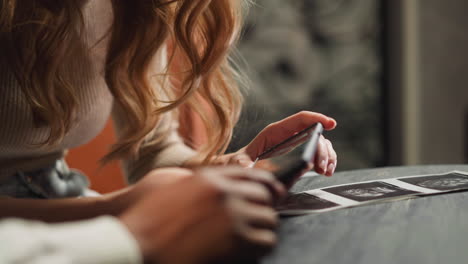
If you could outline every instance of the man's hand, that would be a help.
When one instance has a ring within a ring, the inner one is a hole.
[[[246,257],[256,256],[261,252],[272,247],[276,242],[276,235],[274,231],[278,221],[277,216],[271,205],[274,198],[285,195],[285,191],[281,184],[275,181],[272,175],[268,172],[237,167],[228,167],[202,168],[193,172],[193,177],[187,177],[174,182],[166,184],[154,192],[148,195],[124,212],[120,218],[134,236],[139,244],[146,261],[150,263],[205,263],[215,260],[224,260],[241,256]]]

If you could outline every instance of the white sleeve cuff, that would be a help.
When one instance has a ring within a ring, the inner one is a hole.
[[[142,257],[137,243],[125,227],[115,218],[108,216],[104,216],[89,220],[72,222],[60,224],[47,224],[43,222],[12,218],[0,221],[0,237],[2,241],[0,245],[0,263],[46,264],[101,264],[105,263],[120,264],[142,264]]]
[[[51,230],[50,239],[63,249],[63,251],[73,259],[73,263],[102,263],[125,264],[139,264],[143,262],[140,250],[136,241],[123,224],[119,222],[116,218],[108,216],[104,216],[95,219],[79,222],[59,224]]]

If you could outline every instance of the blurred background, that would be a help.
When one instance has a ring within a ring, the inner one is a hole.
[[[331,139],[339,155],[339,170],[345,170],[380,166],[426,164],[467,163],[467,144],[468,60],[465,54],[468,46],[467,21],[468,1],[459,0],[257,0],[250,12],[240,50],[249,67],[248,71],[253,83],[243,121],[237,128],[239,143],[235,148],[248,142],[244,134],[247,130],[252,137],[265,125],[301,110],[307,110],[325,113],[337,119],[339,125],[337,130],[325,134]]]
[[[339,125],[335,131],[327,132],[326,136],[331,139],[339,156],[338,171],[382,166],[430,164],[466,163],[468,159],[468,117],[467,113],[468,91],[465,87],[468,82],[468,61],[465,54],[468,43],[467,24],[468,1],[458,0],[256,0],[248,15],[239,51],[244,59],[245,69],[252,82],[245,110],[235,133],[235,139],[229,148],[235,150],[249,142],[264,126],[301,110],[321,112],[336,118]],[[100,170],[96,161],[104,154],[113,138],[112,131],[109,125],[98,138],[89,144],[71,152],[68,158],[70,165],[81,169],[91,176],[94,188],[105,193],[123,185],[117,163]]]

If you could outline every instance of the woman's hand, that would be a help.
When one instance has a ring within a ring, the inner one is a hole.
[[[234,257],[252,257],[274,245],[276,241],[276,235],[273,231],[277,224],[277,216],[271,205],[274,199],[285,194],[284,188],[267,172],[236,167],[215,167],[199,169],[193,172],[193,177],[189,177],[167,184],[162,188],[146,196],[139,202],[132,206],[121,215],[120,219],[134,236],[139,244],[146,261],[153,263],[204,263],[215,260],[228,259]]]
[[[303,111],[296,114],[269,125],[264,129],[245,147],[234,153],[223,155],[217,159],[216,163],[232,164],[236,164],[247,167],[262,153],[275,145],[292,136],[302,130],[318,122],[322,123],[326,130],[333,130],[336,126],[336,121],[333,119],[322,114],[307,111]],[[314,161],[312,161],[310,169],[314,168],[317,173],[328,176],[332,176],[335,170],[337,163],[337,156],[331,142],[322,135],[318,143],[317,153]],[[297,145],[293,145],[290,148],[279,150],[268,158],[280,155],[292,150]],[[298,144],[303,142],[297,141]]]

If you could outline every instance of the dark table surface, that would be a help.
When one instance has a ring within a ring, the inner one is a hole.
[[[337,210],[325,213],[282,218],[278,232],[280,241],[272,253],[262,260],[261,264],[342,264],[374,263],[379,264],[411,263],[415,264],[450,263],[468,263],[468,191],[445,194]],[[392,167],[340,172],[329,178],[321,176],[302,178],[291,191],[296,192],[339,184],[415,175],[440,173],[456,170],[468,172],[468,165],[432,165],[430,166]]]

